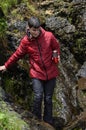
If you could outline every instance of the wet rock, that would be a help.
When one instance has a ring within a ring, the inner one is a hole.
[[[79,106],[81,109],[81,110],[86,112],[86,77],[84,78],[80,78],[78,81],[77,94],[77,98]]]
[[[62,48],[61,58],[62,62],[59,66],[60,70],[60,76],[57,80],[57,85],[55,93],[54,108],[54,112],[65,120],[64,122],[68,123],[69,121],[74,119],[77,114],[77,109],[76,94],[76,90],[75,88],[76,84],[75,80],[76,80],[75,74],[78,66],[73,56],[69,51],[69,48],[68,48],[63,46],[66,46],[68,43],[68,47],[69,47],[69,44],[72,43],[71,45],[75,47],[74,49],[77,53],[76,57],[79,58],[78,52],[79,54],[80,50],[76,50],[76,46],[81,47],[80,45],[85,37],[85,28],[86,30],[85,23],[85,8],[84,4],[85,5],[82,0],[65,0],[63,1],[58,1],[60,2],[54,1],[42,1],[45,3],[38,6],[42,7],[41,8],[41,12],[43,6],[43,15],[47,16],[46,19],[46,28],[47,28],[55,33],[58,38],[58,35],[61,42],[62,40],[61,44],[62,46],[62,42],[65,45],[60,47]],[[13,17],[14,23],[13,20],[11,24],[9,24],[9,28],[10,27],[12,27],[13,30],[10,29],[9,31],[13,31],[11,32],[10,45],[12,41],[14,41],[14,45],[15,47],[15,42],[17,42],[21,35],[21,33],[20,32],[24,30],[23,25],[25,28],[25,24],[22,23],[21,20],[16,19],[16,17],[11,16],[12,19]],[[21,7],[19,4],[18,11],[16,11],[24,16],[24,18],[29,14],[27,6],[24,4],[23,3]],[[44,130],[45,126],[41,127],[41,125],[36,121],[32,120],[31,125],[33,129],[42,129]],[[24,99],[22,92],[25,92],[20,89],[22,88],[22,82],[19,84],[20,86],[17,92],[19,92],[22,93],[17,95],[20,96],[22,95],[23,99]],[[84,51],[81,52],[85,52],[85,47],[83,44]],[[81,57],[83,57],[84,56],[80,54],[81,58],[84,59],[86,59]],[[57,126],[58,128],[58,122],[56,122]],[[18,84],[19,83],[16,83],[16,88]],[[47,14],[45,14],[45,9],[46,11]],[[30,116],[30,120],[32,117],[33,116]],[[70,3],[72,3],[71,5],[70,7]],[[26,79],[24,78],[23,78],[24,80]],[[15,108],[18,109],[18,107]],[[19,33],[17,32],[20,31]],[[18,77],[19,79],[19,74]],[[25,83],[24,86],[25,88]],[[54,5],[54,9],[53,7]]]
[[[65,32],[66,33],[71,33],[75,32],[75,27],[68,22],[68,20],[60,17],[51,17],[47,19],[46,20],[46,27],[51,29],[52,30],[58,30],[57,33],[58,33],[59,29],[62,29],[63,33]]]
[[[10,102],[5,102],[3,99],[4,95],[6,99],[6,96],[4,91],[0,86],[0,114],[4,115],[2,117],[1,119],[0,117],[0,125],[1,123],[0,127],[1,125],[3,130],[5,128],[9,129],[9,126],[13,128],[13,129],[26,130],[30,130],[29,124],[28,126],[27,123],[22,120],[20,115],[14,111],[10,104],[8,103]],[[6,124],[3,125],[3,120],[5,123],[5,119],[7,121]]]
[[[77,79],[79,77],[86,77],[86,62],[84,62],[84,63],[81,67],[81,68],[76,75]]]
[[[81,68],[76,75],[78,84],[77,91],[77,97],[80,108],[84,111],[86,111],[86,62],[84,62],[84,63],[81,67]]]
[[[4,90],[1,88],[1,85],[0,88],[0,100],[4,99],[2,100],[5,100],[6,99]]]

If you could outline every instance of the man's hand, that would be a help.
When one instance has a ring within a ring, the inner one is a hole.
[[[0,71],[6,71],[6,69],[5,65],[1,66],[0,67]]]

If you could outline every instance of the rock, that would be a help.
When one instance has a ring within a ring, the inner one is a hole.
[[[59,17],[55,17],[53,16],[51,17],[46,19],[46,27],[51,29],[52,30],[57,30],[57,34],[59,30],[62,29],[63,34],[64,33],[68,33],[66,34],[75,32],[75,27],[69,23],[67,19]]]
[[[85,77],[86,79],[86,62],[84,62],[81,68],[76,75],[77,78],[81,77]]]
[[[28,124],[22,120],[20,115],[14,111],[10,104],[9,103],[4,101],[3,98],[3,96],[5,100],[6,98],[6,96],[4,91],[0,86],[0,115],[2,115],[2,118],[0,118],[0,128],[2,129],[6,128],[7,130],[11,128],[14,130],[14,129],[23,130],[30,130],[30,128]],[[6,120],[6,124],[5,122]]]
[[[86,78],[82,77],[84,78],[80,78],[78,81],[78,83],[79,89],[84,90],[86,90]]]

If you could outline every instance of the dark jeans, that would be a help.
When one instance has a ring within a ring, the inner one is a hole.
[[[43,119],[44,121],[49,123],[52,124],[52,99],[54,88],[56,84],[56,78],[54,78],[50,80],[45,81],[37,79],[33,78],[35,79],[32,79],[33,89],[34,95],[33,110],[33,114],[39,119],[43,118],[42,117],[41,113],[42,115],[42,107],[41,109],[42,105],[42,100],[44,97],[44,112]]]

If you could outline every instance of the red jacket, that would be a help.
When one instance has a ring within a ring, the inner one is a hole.
[[[30,71],[30,75],[32,78],[36,78],[44,80],[48,80],[50,79],[58,76],[58,71],[57,66],[52,60],[52,56],[53,50],[57,50],[58,54],[60,54],[60,52],[59,43],[51,32],[45,31],[42,27],[41,29],[41,33],[39,37],[32,39],[30,39],[27,35],[22,39],[18,48],[8,60],[5,64],[5,67],[8,68],[9,68],[16,62],[26,54],[29,54]]]

